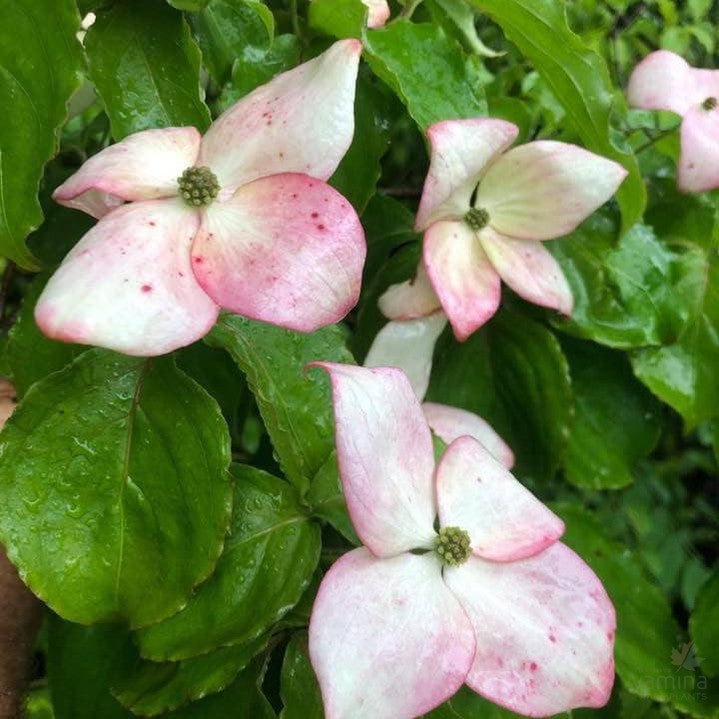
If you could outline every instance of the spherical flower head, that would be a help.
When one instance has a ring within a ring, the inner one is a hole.
[[[328,719],[420,717],[452,696],[463,684],[512,711],[532,716],[551,716],[580,706],[601,707],[609,698],[614,676],[612,655],[615,620],[613,608],[598,578],[578,556],[558,541],[563,531],[563,522],[532,495],[476,439],[464,435],[452,441],[436,467],[431,435],[421,407],[406,377],[399,370],[318,363],[331,374],[339,470],[349,513],[363,546],[342,556],[324,576],[312,611],[309,634],[310,657],[319,681]]]
[[[678,188],[684,192],[701,192],[719,187],[719,71],[694,68],[678,55],[669,51],[662,50],[651,53],[635,67],[629,81],[627,93],[630,106],[650,110],[668,110],[681,116],[681,147],[677,178]]]
[[[435,550],[443,563],[449,566],[458,566],[465,563],[471,555],[471,544],[469,534],[464,530],[457,527],[444,527],[440,529],[436,542]]]
[[[612,196],[628,173],[619,164],[571,144],[551,141],[537,141],[509,150],[519,131],[515,125],[501,120],[481,118],[440,122],[427,128],[432,154],[414,229],[424,232],[423,259],[428,278],[457,337],[462,342],[494,315],[500,304],[502,280],[527,301],[567,314],[571,314],[573,302],[571,291],[559,265],[541,243],[567,234]]]
[[[177,180],[180,196],[189,206],[193,207],[206,206],[211,204],[216,198],[220,189],[219,183],[216,177],[209,167],[204,166],[202,167],[188,167]]]
[[[327,183],[351,143],[354,130],[354,95],[361,45],[357,40],[342,40],[317,57],[277,77],[247,95],[215,120],[203,138],[191,127],[147,130],[130,136],[95,155],[53,193],[56,201],[98,217],[98,223],[83,237],[49,281],[36,306],[35,315],[39,328],[53,339],[101,346],[128,354],[148,356],[162,354],[194,342],[210,330],[222,309],[305,333],[340,320],[357,302],[366,248],[361,224],[351,204]]]

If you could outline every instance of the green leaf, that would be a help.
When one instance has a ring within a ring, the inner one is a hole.
[[[182,15],[160,0],[143,0],[142,4],[129,0],[121,0],[107,10],[98,12],[97,20],[87,33],[85,44],[88,57],[90,75],[110,117],[112,133],[116,140],[145,129],[175,126],[194,126],[203,132],[210,123],[209,111],[203,100],[203,92],[200,86],[200,52]]]
[[[222,646],[249,642],[263,634],[296,604],[309,584],[319,558],[320,546],[319,528],[311,523],[296,499],[294,490],[286,482],[252,467],[235,465],[236,483],[234,509],[229,538],[212,577],[200,587],[184,609],[173,617],[139,631],[137,636],[142,655],[155,661],[178,660],[208,652]]]
[[[362,217],[368,248],[363,277],[363,290],[358,309],[355,331],[350,340],[353,353],[360,360],[365,357],[378,332],[387,321],[378,306],[379,298],[391,284],[404,281],[414,276],[421,257],[421,237],[413,231],[414,215],[398,201],[377,193],[370,201]]]
[[[48,673],[57,719],[132,719],[135,715],[123,708],[111,695],[110,688],[118,678],[132,672],[137,660],[137,652],[127,631],[117,626],[106,625],[83,627],[53,618],[50,624]],[[258,688],[263,666],[256,660],[225,690],[192,703],[183,708],[162,715],[163,719],[269,719],[275,716],[269,704]]]
[[[207,4],[208,0],[167,0],[168,4],[177,9],[192,12],[197,12],[203,9],[203,7]]]
[[[389,148],[391,125],[396,116],[391,103],[382,88],[365,74],[361,74],[358,79],[355,107],[355,131],[352,144],[329,182],[352,203],[359,214],[363,212],[376,190],[376,186],[381,174],[380,160]]]
[[[221,550],[230,510],[229,437],[218,406],[199,386],[175,368],[171,358],[151,361],[90,349],[66,368],[33,385],[2,433],[0,445],[0,538],[28,586],[60,615],[83,624],[122,618],[133,626],[141,626],[179,611],[193,587],[210,573]]]
[[[617,626],[615,650],[616,670],[624,686],[633,694],[669,703],[678,709],[700,717],[713,717],[719,715],[719,688],[709,684],[704,676],[689,665],[682,656],[685,644],[666,597],[657,586],[649,582],[636,555],[625,546],[607,538],[602,532],[595,517],[579,506],[561,505],[555,508],[567,525],[564,541],[586,561],[601,579],[617,611]]]
[[[489,421],[515,451],[517,458],[516,474],[540,480],[550,478],[560,465],[567,440],[572,412],[572,396],[567,361],[555,336],[542,325],[516,312],[504,309],[466,342],[457,344],[448,330],[441,336],[437,346],[431,381],[427,399],[472,411]]]
[[[345,346],[343,334],[338,326],[327,327],[310,334],[301,333],[254,321],[235,315],[223,315],[207,339],[212,343],[224,347],[246,375],[278,457],[281,468],[290,481],[304,494],[311,481],[334,448],[332,407],[330,390],[320,372],[306,372],[306,364],[315,361],[353,363],[352,357]]]
[[[355,545],[361,544],[349,516],[339,476],[336,453],[333,452],[314,478],[306,499],[311,506],[313,515],[327,521],[349,541]]]
[[[128,631],[118,626],[106,625],[86,627],[64,621],[52,614],[49,621],[49,633],[47,669],[56,719],[129,719],[134,716],[122,707],[110,694],[110,685],[117,675],[130,670],[137,656]]]
[[[532,63],[564,108],[569,122],[589,150],[620,162],[630,173],[618,191],[617,196],[622,212],[624,230],[630,228],[642,215],[646,202],[646,190],[635,156],[619,150],[610,141],[610,115],[612,108],[613,90],[606,65],[600,55],[588,48],[578,36],[571,31],[566,22],[564,4],[553,0],[470,0],[471,4],[488,15],[501,26],[507,37]]]
[[[480,61],[476,56],[466,55],[456,41],[447,37],[440,27],[432,24],[415,24],[401,18],[382,30],[367,30],[365,41],[366,58],[374,72],[395,91],[421,129],[425,130],[432,123],[442,120],[467,118],[486,115],[487,109],[484,93]]]
[[[598,213],[567,238],[548,243],[549,248],[558,260],[571,287],[575,302],[571,318],[553,321],[556,327],[573,335],[613,347],[624,349],[658,344],[676,339],[695,315],[697,303],[704,287],[706,264],[704,253],[695,246],[670,246],[658,239],[651,229],[638,223],[617,242],[614,224]]]
[[[55,716],[49,690],[46,686],[33,690],[29,693],[25,701],[24,711],[22,715],[24,719],[55,719]]]
[[[501,707],[483,698],[464,686],[450,699],[432,712],[424,715],[424,719],[522,719],[522,716]],[[572,719],[576,714],[564,713],[560,715],[556,715],[554,719]]]
[[[478,35],[476,27],[476,19],[477,11],[464,0],[431,0],[431,2],[425,2],[425,7],[429,8],[432,17],[460,39],[471,51],[481,56],[492,58],[502,56],[503,52],[493,51],[484,44]]]
[[[267,644],[268,636],[262,636],[247,644],[223,648],[202,656],[178,662],[155,663],[141,660],[135,663],[131,672],[121,678],[119,683],[113,678],[112,694],[125,707],[137,715],[152,716],[178,708],[198,699],[223,690],[236,678],[239,673]]]
[[[634,376],[627,358],[616,352],[601,348],[592,343],[565,341],[562,348],[569,359],[575,411],[565,462],[566,478],[576,486],[594,489],[616,489],[633,483],[632,468],[637,461],[651,452],[658,440],[661,426],[659,421],[660,405]]]
[[[238,372],[235,364],[226,352],[218,348],[213,348],[202,342],[197,342],[180,350],[175,356],[178,367],[202,386],[218,403],[228,424],[234,432],[237,428],[237,417],[241,405],[245,405],[250,394],[243,376]]]
[[[284,706],[279,719],[324,719],[322,699],[319,686],[309,659],[307,634],[303,632],[294,634],[287,647],[281,671],[281,696]]]
[[[60,157],[46,165],[44,179],[41,184],[40,201],[45,219],[41,226],[27,237],[27,246],[42,267],[49,268],[57,266],[80,239],[96,222],[95,218],[77,210],[61,205],[52,199],[52,192],[73,174],[76,168],[68,168],[60,164]],[[106,121],[106,116],[102,113],[101,117]]]
[[[0,45],[0,104],[5,110],[0,127],[0,254],[29,269],[36,267],[36,261],[25,245],[26,236],[41,224],[43,217],[37,194],[45,163],[53,157],[58,147],[57,134],[67,115],[67,102],[80,83],[83,60],[81,47],[74,36],[81,23],[74,0],[14,0],[2,4],[3,41]]]
[[[37,327],[34,318],[34,309],[36,302],[48,279],[48,275],[39,275],[33,281],[25,296],[15,323],[9,332],[8,343],[5,351],[18,397],[22,397],[33,383],[64,367],[88,348],[82,346],[60,342],[46,338]]]
[[[711,675],[715,676],[719,675],[719,570],[704,584],[697,598],[695,608],[690,619],[690,630],[696,646],[696,653],[700,660],[702,669]]]
[[[219,109],[224,110],[256,88],[272,79],[276,75],[294,67],[300,62],[302,46],[297,36],[287,34],[278,36],[269,48],[263,49],[251,48],[236,59],[232,67],[231,79],[224,87],[219,100]]]
[[[709,255],[709,267],[702,277],[700,309],[694,321],[673,344],[643,349],[632,354],[632,363],[635,374],[653,393],[680,413],[688,429],[693,429],[698,423],[719,415],[719,375],[715,370],[719,363],[719,260],[715,249]]]
[[[274,32],[272,16],[267,7],[260,3],[243,0],[211,0],[204,9],[190,19],[202,51],[203,62],[213,80],[220,86],[228,81],[235,61],[240,58],[247,60],[256,59],[258,54],[266,52],[272,44]],[[266,14],[269,13],[269,22]]]
[[[330,36],[338,38],[361,38],[363,29],[366,23],[368,11],[366,6],[359,0],[314,0],[308,6],[308,23],[310,28]]]

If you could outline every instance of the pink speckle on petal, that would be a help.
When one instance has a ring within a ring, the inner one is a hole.
[[[153,289],[152,285],[147,284],[143,284],[145,285],[142,285],[141,289],[143,293],[148,293],[152,291]]]

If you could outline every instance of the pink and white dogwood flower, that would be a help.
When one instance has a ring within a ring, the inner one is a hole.
[[[677,176],[678,189],[685,192],[700,192],[719,187],[719,71],[693,68],[680,56],[669,51],[661,50],[652,53],[636,66],[630,78],[627,93],[630,105],[640,109],[672,111],[682,117],[680,134],[681,140],[681,150]]]
[[[575,553],[558,541],[564,525],[472,437],[460,437],[450,445],[436,468],[429,428],[407,379],[400,370],[319,363],[331,375],[339,468],[349,512],[363,546],[342,556],[323,578],[312,612],[309,633],[310,658],[320,683],[327,719],[409,719],[424,714],[451,697],[463,684],[510,710],[531,716],[547,716],[577,707],[599,707],[607,702],[613,682],[614,609],[599,579]]]
[[[303,332],[340,320],[357,302],[366,248],[361,224],[350,203],[324,181],[331,176],[351,143],[354,130],[354,95],[361,45],[356,39],[338,42],[320,56],[274,78],[236,103],[215,121],[203,138],[193,127],[140,131],[94,155],[53,194],[58,203],[83,210],[100,220],[68,255],[45,288],[34,313],[43,333],[58,340],[97,345],[134,355],[159,355],[198,340],[214,325],[220,308]]]
[[[539,140],[507,151],[519,132],[515,125],[501,120],[480,118],[439,122],[427,128],[431,149],[431,160],[414,228],[424,233],[424,261],[429,279],[458,339],[462,341],[495,314],[500,302],[500,279],[526,300],[570,315],[573,303],[572,294],[559,265],[540,242],[565,235],[611,197],[628,173],[621,165],[572,144]]]
[[[448,321],[428,280],[421,263],[414,278],[408,281],[391,286],[379,299],[380,310],[391,319],[376,336],[364,361],[365,367],[397,367],[405,373],[418,399],[423,400],[428,388],[435,344]],[[511,449],[485,419],[471,412],[437,403],[423,402],[422,408],[431,430],[447,444],[464,435],[472,436],[479,441],[505,466],[510,469],[514,463],[514,455]]]

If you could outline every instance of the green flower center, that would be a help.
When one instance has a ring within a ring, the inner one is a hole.
[[[210,205],[216,197],[220,188],[217,178],[209,168],[204,167],[188,167],[178,179],[179,194],[188,205],[196,207]]]
[[[436,544],[435,550],[445,565],[456,566],[462,564],[467,561],[471,554],[471,544],[469,534],[463,529],[456,527],[445,527],[440,529]]]
[[[489,222],[489,213],[483,209],[473,208],[468,211],[464,217],[465,222],[473,231],[478,231],[484,228]]]
[[[715,109],[719,103],[716,97],[708,97],[703,101],[702,106],[704,110],[709,111]]]

